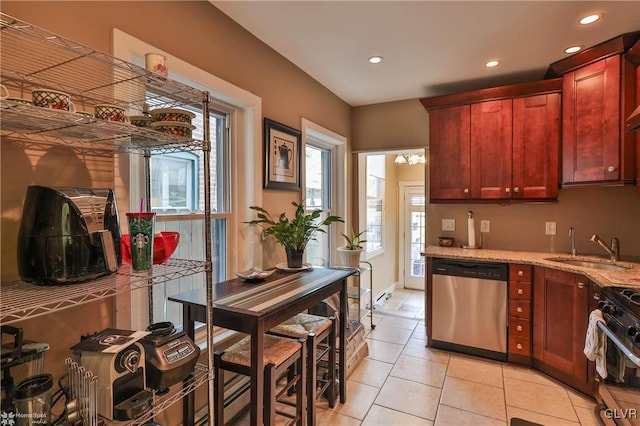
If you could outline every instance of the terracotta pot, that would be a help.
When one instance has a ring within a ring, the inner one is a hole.
[[[338,261],[340,266],[346,266],[355,268],[359,268],[360,263],[360,259],[363,249],[351,250],[344,247],[337,248],[338,254]]]
[[[304,249],[286,249],[287,259],[287,268],[302,268],[303,262]]]

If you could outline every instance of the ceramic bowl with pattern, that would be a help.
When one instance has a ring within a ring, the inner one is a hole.
[[[37,89],[32,91],[32,101],[33,105],[40,107],[62,110],[69,111],[75,111],[69,94],[63,92],[47,89]]]
[[[154,120],[158,122],[163,121],[167,121],[185,123],[191,124],[192,119],[197,115],[189,111],[183,109],[175,108],[163,108],[161,109],[155,109],[150,112]]]
[[[102,120],[124,122],[128,121],[125,113],[125,109],[119,106],[115,105],[105,104],[95,105],[95,117]]]
[[[181,122],[165,121],[156,121],[151,124],[151,128],[158,131],[175,135],[176,136],[186,137],[190,138],[192,136],[192,132],[195,126],[190,124]]]
[[[130,116],[129,119],[130,123],[135,126],[140,127],[150,127],[151,123],[155,122],[154,121],[153,117],[142,115],[139,115],[135,116]]]

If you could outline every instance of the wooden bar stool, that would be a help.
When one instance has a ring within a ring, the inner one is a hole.
[[[329,407],[334,408],[336,397],[336,350],[337,322],[334,318],[330,318],[304,313],[300,313],[271,329],[269,333],[274,335],[292,338],[306,339],[307,345],[307,408],[308,424],[311,426],[315,425],[316,410],[315,403],[326,391]],[[320,362],[324,356],[328,357],[326,378],[318,376],[318,369]]]
[[[291,419],[286,425],[294,425],[305,426],[306,422],[305,410],[306,396],[305,386],[298,385],[306,382],[306,346],[303,339],[291,339],[270,335],[264,335],[264,399],[263,403],[264,417],[264,424],[268,426],[275,425],[276,413]],[[246,337],[228,348],[226,351],[218,351],[214,353],[214,382],[215,396],[214,401],[215,419],[214,426],[224,426],[224,384],[223,370],[229,371],[249,376],[251,367],[251,337]],[[277,409],[276,402],[290,405],[295,407],[295,414],[288,413]],[[294,405],[283,398],[295,385],[296,401]],[[287,383],[283,389],[277,389],[277,380],[286,374],[288,378]]]

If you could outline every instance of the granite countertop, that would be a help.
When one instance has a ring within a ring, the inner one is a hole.
[[[619,265],[631,268],[623,271],[612,271],[572,265],[549,260],[551,258],[572,258],[578,260],[606,262],[606,259],[594,256],[580,256],[573,257],[568,254],[499,250],[452,248],[429,245],[423,253],[426,257],[437,257],[484,261],[494,261],[510,263],[527,264],[556,269],[581,274],[601,286],[630,286],[640,288],[640,263],[622,261],[614,262]]]

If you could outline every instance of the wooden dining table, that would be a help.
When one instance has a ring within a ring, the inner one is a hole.
[[[264,281],[250,282],[238,278],[214,284],[213,293],[213,325],[251,335],[250,419],[252,425],[258,426],[263,424],[264,370],[263,353],[265,332],[289,318],[308,309],[333,295],[338,294],[340,302],[339,323],[339,391],[341,404],[346,402],[346,341],[348,318],[347,278],[354,273],[353,269],[314,268],[294,273],[277,271]],[[197,322],[206,323],[207,305],[206,289],[197,289],[169,297],[168,300],[183,304],[183,326],[186,333],[193,339],[195,334],[195,326]],[[183,424],[194,424],[194,398],[192,393],[185,398],[183,410]]]

